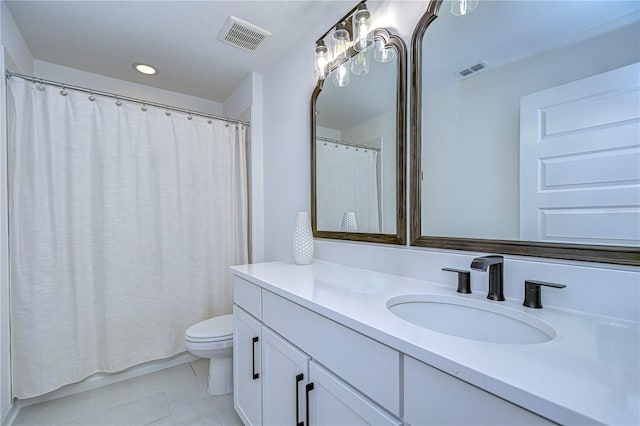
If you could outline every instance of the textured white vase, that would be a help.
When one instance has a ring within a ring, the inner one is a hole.
[[[305,265],[310,264],[313,256],[313,236],[308,212],[299,212],[297,216],[294,230],[293,243],[293,251],[295,263],[301,265]]]
[[[351,211],[348,211],[344,213],[341,226],[341,231],[346,232],[357,232],[357,224],[355,212]]]

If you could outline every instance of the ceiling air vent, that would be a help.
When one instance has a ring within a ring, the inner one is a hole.
[[[461,80],[477,74],[487,69],[490,66],[484,61],[459,71],[455,73],[457,77]]]
[[[256,51],[271,34],[270,32],[253,24],[242,20],[233,16],[229,16],[218,35],[217,39],[233,46],[252,52]]]

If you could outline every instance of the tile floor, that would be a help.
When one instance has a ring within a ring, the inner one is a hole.
[[[81,426],[100,426],[113,425],[126,426],[151,425],[155,426],[188,425],[241,426],[242,422],[236,414],[233,407],[233,395],[213,396],[206,393],[208,369],[208,359],[200,359],[188,364],[184,364],[146,375],[63,398],[37,404],[22,408],[13,423],[14,426],[76,425]]]

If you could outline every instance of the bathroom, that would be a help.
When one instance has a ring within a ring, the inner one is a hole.
[[[638,205],[626,202],[626,217],[631,218],[631,242],[627,244],[614,243],[605,245],[602,250],[571,250],[582,243],[563,245],[557,251],[541,249],[534,244],[512,244],[510,248],[504,245],[483,243],[482,239],[507,240],[514,238],[500,233],[513,226],[506,220],[495,221],[483,208],[482,200],[502,200],[517,196],[517,189],[496,189],[495,183],[509,180],[502,177],[503,167],[482,167],[483,162],[477,160],[482,153],[473,152],[471,158],[476,160],[459,165],[459,169],[472,169],[478,173],[459,186],[446,186],[445,194],[433,191],[433,205],[451,205],[452,209],[439,216],[431,215],[435,210],[424,209],[422,217],[417,218],[411,203],[415,198],[415,189],[420,183],[419,174],[414,170],[432,159],[424,152],[439,148],[422,144],[423,157],[411,154],[420,129],[416,127],[417,117],[422,117],[422,135],[434,129],[425,123],[439,111],[445,116],[446,109],[437,107],[423,99],[421,111],[417,111],[412,74],[419,71],[413,62],[416,28],[422,25],[425,30],[425,40],[438,23],[450,18],[448,5],[439,8],[439,16],[430,27],[425,27],[424,16],[433,10],[435,2],[419,1],[366,1],[374,28],[387,28],[390,34],[398,36],[404,43],[405,79],[397,104],[404,104],[404,120],[398,120],[404,125],[397,128],[398,140],[405,139],[404,163],[398,162],[404,169],[402,190],[396,192],[396,202],[392,206],[404,216],[404,223],[387,230],[384,225],[385,221],[380,219],[382,233],[346,233],[332,228],[314,229],[313,252],[313,268],[328,265],[318,273],[326,274],[317,280],[331,283],[320,296],[334,293],[350,275],[354,283],[350,292],[367,300],[366,291],[372,290],[366,285],[387,285],[378,281],[393,278],[410,288],[416,288],[422,282],[442,284],[452,295],[457,296],[455,289],[459,281],[458,274],[442,270],[448,268],[469,271],[472,292],[483,299],[487,291],[488,272],[471,270],[470,265],[475,258],[487,255],[504,255],[504,295],[509,303],[522,304],[524,282],[528,280],[566,284],[566,289],[542,289],[543,315],[554,308],[616,319],[615,323],[631,324],[629,329],[636,330],[640,317],[640,254],[638,250],[637,232]],[[137,61],[144,62],[145,58],[132,58],[125,64],[118,64],[132,73],[131,80],[115,79],[110,74],[113,64],[104,64],[105,71],[91,70],[81,63],[93,60],[74,57],[71,49],[58,59],[41,60],[42,47],[33,46],[26,42],[37,35],[46,36],[46,31],[35,31],[34,25],[46,30],[44,17],[37,15],[40,21],[29,15],[29,2],[9,2],[1,0],[2,34],[1,43],[4,49],[4,68],[22,74],[59,82],[156,102],[248,122],[248,137],[251,146],[247,153],[250,169],[247,177],[249,181],[249,222],[250,244],[248,248],[248,260],[252,263],[280,261],[292,268],[288,274],[302,277],[309,269],[308,265],[295,265],[292,244],[298,212],[310,212],[313,221],[315,183],[312,177],[318,170],[310,166],[312,132],[318,131],[312,125],[310,105],[317,84],[313,61],[314,48],[319,37],[334,28],[338,21],[357,5],[357,1],[315,2],[266,2],[262,7],[271,3],[271,9],[262,9],[263,13],[242,15],[243,9],[230,3],[246,4],[258,8],[260,2],[218,2],[220,7],[216,21],[222,23],[228,15],[235,15],[273,32],[273,40],[267,41],[257,53],[249,54],[228,46],[226,51],[232,57],[239,58],[239,62],[252,60],[250,55],[261,55],[261,62],[244,74],[235,88],[217,99],[212,95],[207,99],[181,93],[167,86],[167,91],[146,84],[143,76],[133,76],[131,63]],[[600,354],[585,369],[584,380],[576,380],[575,386],[589,387],[598,375],[593,369],[604,361],[627,363],[624,368],[606,370],[631,377],[620,388],[608,389],[598,388],[605,409],[594,403],[593,412],[571,417],[554,405],[544,404],[545,398],[535,396],[533,391],[510,394],[502,388],[493,386],[491,380],[463,374],[459,376],[464,381],[539,415],[538,419],[567,424],[590,423],[637,424],[640,393],[637,379],[639,373],[637,335],[623,348],[600,347],[598,343],[607,342],[607,336],[593,342],[593,351]],[[19,414],[20,403],[12,399],[11,377],[9,308],[10,304],[8,266],[7,228],[3,224],[0,253],[1,349],[0,412],[3,424],[10,424]],[[406,406],[397,408],[376,395],[369,394],[354,380],[351,385],[364,395],[363,400],[380,405],[386,416],[401,420],[406,424],[420,424],[405,415],[410,409]],[[622,2],[632,9],[615,15],[620,19],[627,19],[632,36],[625,39],[625,43],[616,44],[617,48],[635,52],[636,58],[634,62],[638,62],[638,9],[633,10],[633,2]],[[470,352],[467,366],[473,364],[474,355],[482,357],[478,350],[494,355],[504,362],[500,364],[509,372],[508,360],[515,354],[490,347],[467,345]],[[69,2],[65,7],[66,16],[50,16],[64,25],[83,21],[82,8],[77,14],[73,12],[74,3]],[[6,159],[3,159],[0,196],[3,201],[0,222],[7,224]],[[606,61],[599,56],[592,62],[600,64],[575,80],[584,78],[632,63],[623,61],[615,66],[606,68]],[[233,274],[256,285],[260,273],[247,270],[234,270]],[[193,49],[199,42],[191,39],[188,25],[181,25],[180,41]],[[266,308],[266,293],[284,296],[274,288],[262,283],[262,305]],[[627,178],[622,185],[638,194],[638,176]],[[419,351],[403,346],[395,349],[425,362]],[[477,10],[462,19],[481,16],[484,6],[502,3],[480,1]],[[385,340],[382,331],[369,336],[392,348],[397,342]],[[438,174],[447,171],[429,163],[434,176],[424,176],[423,179],[438,179]],[[357,327],[357,318],[344,324],[364,335],[368,331]],[[299,294],[291,300],[309,309],[314,308],[301,299],[307,296]],[[551,365],[555,362],[555,355],[563,355],[552,352],[539,363]],[[157,63],[161,76],[167,73],[171,62],[169,56],[167,64]],[[472,244],[455,246],[457,237],[474,239]],[[314,354],[301,343],[287,339],[314,359]],[[432,365],[450,374],[454,374],[443,361],[439,365],[436,359]],[[175,20],[184,19],[192,3],[182,5],[186,13],[175,13]],[[364,269],[372,281],[356,284]],[[279,21],[272,15],[291,13],[289,20]],[[593,2],[578,2],[584,6],[586,20]],[[450,226],[452,222],[464,225],[457,235]],[[321,310],[316,312],[327,316],[337,322],[341,319]],[[452,152],[443,149],[436,151],[438,155],[451,156]],[[215,40],[219,27],[209,30],[210,37]],[[138,31],[137,36],[148,41],[152,36]],[[335,373],[340,367],[331,368],[328,361],[320,363]],[[336,87],[325,81],[325,94]],[[229,425],[241,421],[236,417],[228,416]],[[186,81],[189,77],[189,70],[185,68],[181,72]],[[424,60],[424,68],[439,62]],[[492,62],[485,56],[479,56],[474,60]],[[637,148],[630,150],[632,159],[637,158]],[[296,31],[285,32],[286,25],[292,25]],[[171,49],[181,49],[182,45],[173,42]],[[517,156],[510,168],[519,168]],[[358,76],[352,75],[352,87],[356,85]],[[270,328],[281,335],[286,334],[274,326]],[[71,421],[75,417],[68,417],[55,424]],[[465,81],[469,82],[482,78],[482,74]],[[167,19],[168,13],[159,13],[159,18]],[[447,117],[437,116],[440,122],[446,123]],[[319,103],[324,93],[315,94]],[[219,413],[218,422],[227,424]],[[389,200],[381,191],[379,199]],[[579,21],[584,16],[579,13],[574,18]],[[6,122],[4,120],[2,134],[4,139]],[[406,369],[409,363],[402,361],[402,368]],[[26,24],[32,18],[37,25]],[[483,227],[475,223],[481,217]],[[227,313],[231,313],[231,305],[225,307]],[[185,362],[194,362],[192,358],[183,358]],[[540,87],[524,93],[538,92]],[[306,411],[303,403],[299,403],[300,409]],[[431,223],[440,227],[427,228]],[[524,308],[526,313],[532,315],[529,308]],[[120,25],[114,31],[124,31]],[[318,127],[330,127],[319,122]],[[500,423],[497,419],[486,424]],[[84,27],[92,28],[85,20]],[[150,7],[149,17],[154,17]],[[214,80],[218,69],[212,73]],[[266,321],[266,311],[261,318]],[[419,287],[412,293],[420,293]],[[242,310],[244,305],[236,303]],[[248,419],[240,415],[243,422]],[[264,424],[275,423],[264,420]],[[455,194],[448,198],[446,193]],[[3,91],[3,112],[5,107]],[[210,39],[207,43],[218,42]],[[97,19],[92,14],[89,19]],[[399,65],[399,55],[395,63]],[[450,164],[441,160],[440,164]],[[142,54],[139,48],[135,53]],[[446,422],[440,417],[440,423]],[[495,377],[503,372],[496,372]]]

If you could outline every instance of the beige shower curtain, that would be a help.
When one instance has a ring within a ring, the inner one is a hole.
[[[10,234],[11,266],[13,394],[19,398],[33,397],[83,379],[96,372],[115,372],[143,362],[163,358],[184,351],[183,334],[187,327],[206,318],[231,312],[232,296],[228,266],[247,262],[247,185],[245,127],[199,117],[148,107],[144,112],[140,105],[98,96],[92,102],[87,94],[69,89],[64,97],[59,89],[13,77],[8,80],[10,145]]]

